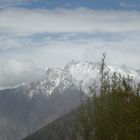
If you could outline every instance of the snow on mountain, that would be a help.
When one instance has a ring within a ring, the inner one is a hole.
[[[119,66],[108,66],[109,69],[112,74],[114,72],[119,73],[123,76],[127,77],[128,75],[132,77],[137,81],[140,81],[140,73],[138,73],[138,71],[132,68],[126,66],[126,65],[123,65]]]
[[[90,79],[95,79],[95,78],[97,75],[97,64],[95,64],[87,62],[81,62],[72,60],[72,61],[65,66],[62,73],[59,85],[62,89],[64,89],[74,86],[77,88],[79,88],[79,85],[82,80],[86,83],[85,84],[89,82],[90,81],[92,80]]]
[[[79,89],[81,81],[83,81],[82,86],[85,88],[83,89],[88,89],[89,85],[95,80],[97,80],[97,76],[99,73],[99,63],[83,62],[72,60],[71,62],[66,65],[63,69],[57,68],[47,68],[46,71],[46,79],[43,81],[35,81],[28,84],[23,85],[18,88],[17,89],[17,90],[22,88],[23,89],[25,94],[29,94],[27,95],[31,98],[36,95],[41,94],[46,96],[47,97],[51,95],[52,95],[55,90],[59,90],[59,93],[63,92],[63,91],[68,89],[73,88]],[[135,70],[124,65],[120,66],[108,66],[109,69],[111,73],[115,72],[120,73],[125,76],[129,75],[128,74],[137,80],[140,80],[140,74]]]

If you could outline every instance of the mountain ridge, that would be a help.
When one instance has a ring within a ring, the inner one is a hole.
[[[88,88],[92,83],[95,80],[99,81],[99,77],[97,76],[99,73],[99,63],[94,63],[86,61],[79,61],[73,60],[67,64],[66,65],[64,68],[46,68],[46,76],[45,80],[39,81],[33,81],[29,83],[18,86],[17,89],[19,88],[23,88],[26,89],[25,93],[31,98],[36,95],[39,94],[45,95],[46,96],[50,96],[57,90],[59,90],[59,92],[63,92],[63,90],[70,88],[75,88],[78,90],[79,90],[81,82],[82,82],[82,85],[85,90],[85,92],[88,92]],[[107,67],[111,73],[116,72],[116,73],[120,73],[124,76],[131,76],[137,81],[139,81],[140,79],[140,70],[136,70],[125,65],[120,65],[122,66],[109,66]],[[34,86],[35,90],[33,90],[32,86],[33,88]]]

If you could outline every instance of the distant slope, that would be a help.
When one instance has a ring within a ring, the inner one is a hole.
[[[29,136],[28,137],[23,139],[24,140],[77,140],[77,136],[76,125],[75,126],[76,122],[76,112],[72,112],[72,113],[66,115],[56,120],[44,127],[39,130],[33,134]]]
[[[61,94],[57,93],[52,95],[48,98],[44,97],[46,96],[38,95],[35,96],[31,99],[30,100],[26,94],[22,94],[22,90],[17,92],[16,93],[16,89],[10,89],[8,90],[0,91],[0,140],[20,140],[24,137],[32,133],[50,122],[67,113],[72,109],[77,107],[80,103],[80,95],[78,91],[74,90],[68,90],[64,92]]]

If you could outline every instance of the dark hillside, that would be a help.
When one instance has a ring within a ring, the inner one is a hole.
[[[77,113],[73,112],[71,113],[70,113],[56,120],[44,127],[39,130],[33,134],[22,140],[77,140],[76,128],[75,125],[76,114]]]

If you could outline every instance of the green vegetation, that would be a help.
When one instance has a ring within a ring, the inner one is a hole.
[[[139,140],[140,138],[140,84],[136,84],[132,77],[128,76],[129,77],[124,77],[117,73],[111,74],[107,68],[105,61],[105,54],[103,54],[103,56],[100,67],[100,85],[101,86],[97,87],[95,82],[90,88],[92,95],[85,104],[83,101],[82,104],[80,108],[80,112],[78,116],[78,121],[79,131],[82,136],[84,140]]]

